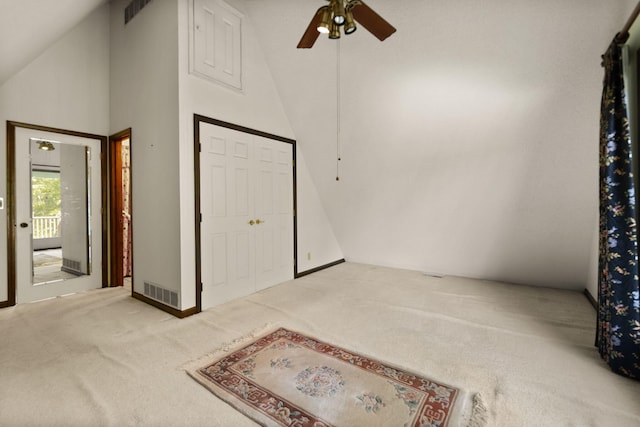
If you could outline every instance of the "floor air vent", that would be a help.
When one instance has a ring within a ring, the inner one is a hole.
[[[73,274],[82,274],[81,267],[81,262],[79,261],[66,258],[63,258],[62,263],[62,270]]]
[[[176,292],[165,289],[156,284],[150,282],[144,281],[144,295],[150,298],[163,303],[172,307],[179,309],[178,300],[178,295]]]

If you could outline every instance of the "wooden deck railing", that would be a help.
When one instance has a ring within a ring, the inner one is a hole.
[[[45,216],[43,217],[33,217],[33,239],[53,238],[60,237],[60,231],[59,227],[61,216]]]

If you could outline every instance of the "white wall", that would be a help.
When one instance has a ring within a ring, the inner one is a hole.
[[[152,1],[124,26],[124,10],[129,0],[116,0],[111,3],[111,58],[110,103],[111,111],[110,134],[115,133],[130,127],[132,131],[131,146],[133,260],[133,282],[135,291],[142,294],[145,280],[168,290],[180,292],[180,209],[178,149],[178,68],[177,64],[178,44],[177,2],[173,0]]]
[[[244,54],[245,68],[243,93],[239,93],[188,75],[188,0],[163,0],[150,3],[125,27],[123,13],[128,0],[115,0],[97,11],[25,69],[0,87],[0,118],[107,135],[132,127],[132,173],[134,286],[136,292],[142,292],[144,282],[148,281],[179,293],[182,309],[195,305],[193,145],[192,115],[197,113],[290,138],[294,137],[265,63],[250,22],[246,20]],[[299,234],[306,243],[301,251],[315,253],[312,263],[306,263],[310,268],[340,259],[342,255],[324,216],[318,213],[299,219]],[[304,167],[298,167],[298,174],[308,181],[298,201],[299,206],[317,205],[316,191]],[[0,243],[6,248],[6,210],[0,212]],[[305,237],[308,232],[316,229],[326,230],[325,238],[317,243]],[[0,275],[6,278],[6,256],[0,259]],[[0,183],[0,197],[6,197],[5,180]],[[0,286],[0,300],[6,299],[6,285]],[[5,156],[4,136],[2,132],[0,155]],[[237,1],[232,4],[242,10],[243,2]]]
[[[109,119],[109,73],[109,6],[105,5],[99,8],[77,26],[56,41],[44,52],[0,86],[0,122],[5,130],[6,121],[10,120],[97,134],[107,134]],[[0,261],[0,301],[7,300],[6,229],[7,209],[0,211]],[[6,171],[6,130],[0,133],[0,170]],[[6,180],[0,178],[0,197],[6,198]]]
[[[318,194],[314,183],[312,179],[302,150],[298,150],[296,171],[297,175],[298,209],[297,213],[298,217],[298,256],[297,263],[299,273],[343,259],[343,255]]]
[[[234,90],[202,78],[189,74],[189,0],[179,0],[179,30],[180,110],[180,217],[180,242],[182,257],[181,276],[183,309],[195,305],[195,252],[193,118],[194,113],[284,137],[296,139],[292,130],[266,63],[254,27],[253,19],[247,15],[245,2],[241,0],[227,0],[229,4],[245,16],[242,29],[242,56],[243,64],[242,75],[243,91]],[[315,210],[318,204],[317,190],[310,179],[304,161],[297,164],[299,183],[303,181],[303,188],[298,189],[298,238],[299,262],[305,256],[303,263],[299,265],[298,271],[323,265],[341,259],[342,254],[326,217],[321,211]],[[322,239],[315,239],[318,229],[324,232]],[[314,254],[311,261],[306,260],[307,251]],[[299,149],[298,158],[303,157]]]
[[[330,224],[319,214],[320,227],[301,217],[300,242],[311,241],[299,254],[325,254],[327,263],[342,250],[348,259],[433,272],[577,289],[592,288],[597,222],[597,141],[602,75],[600,56],[633,9],[633,1],[604,2],[597,0],[482,2],[463,0],[440,2],[371,0],[367,3],[397,26],[398,32],[382,44],[362,28],[341,42],[342,92],[341,180],[336,182],[336,43],[322,38],[311,51],[294,48],[318,4],[293,0],[229,0],[245,16],[245,87],[242,94],[188,75],[188,0],[153,1],[124,29],[122,13],[126,0],[113,0],[114,14],[108,23],[109,5],[101,8],[0,87],[0,118],[103,134],[133,127],[134,269],[137,292],[145,279],[181,293],[183,308],[192,306],[194,285],[192,114],[196,113],[296,139],[305,167],[298,170],[302,184],[318,190],[319,200],[299,194],[299,209],[323,206]],[[311,237],[319,228],[336,231],[337,241],[321,242]],[[0,211],[0,245],[6,246],[6,211]],[[5,166],[5,132],[0,133],[0,166]],[[0,257],[0,277],[6,277],[6,257]],[[5,180],[1,180],[0,197],[6,197]],[[108,58],[110,30],[113,56]],[[0,300],[7,293],[0,282]]]
[[[311,50],[295,50],[295,46],[318,5],[288,0],[265,2],[248,0],[249,13],[258,23],[256,27],[288,117],[302,147],[323,204],[347,260],[393,266],[429,272],[584,290],[593,269],[593,243],[597,236],[598,194],[598,135],[602,72],[599,58],[634,7],[625,2],[605,2],[593,0],[541,1],[458,0],[443,2],[373,0],[366,2],[399,30],[382,44],[363,28],[341,39],[341,181],[335,182],[336,144],[336,42],[321,38]],[[278,32],[270,25],[278,17]]]

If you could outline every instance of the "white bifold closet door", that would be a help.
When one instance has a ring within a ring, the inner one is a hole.
[[[201,244],[202,310],[294,278],[293,277],[293,200],[292,145],[287,143],[258,136],[206,123],[200,123],[200,174]]]

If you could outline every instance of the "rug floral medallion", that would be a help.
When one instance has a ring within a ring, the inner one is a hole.
[[[458,402],[461,398],[461,390],[388,365],[290,330],[280,328],[200,367],[188,371],[190,375],[221,398],[262,425],[306,427],[351,426],[402,426],[439,427],[465,425],[469,417],[462,415],[461,406],[470,406]]]

